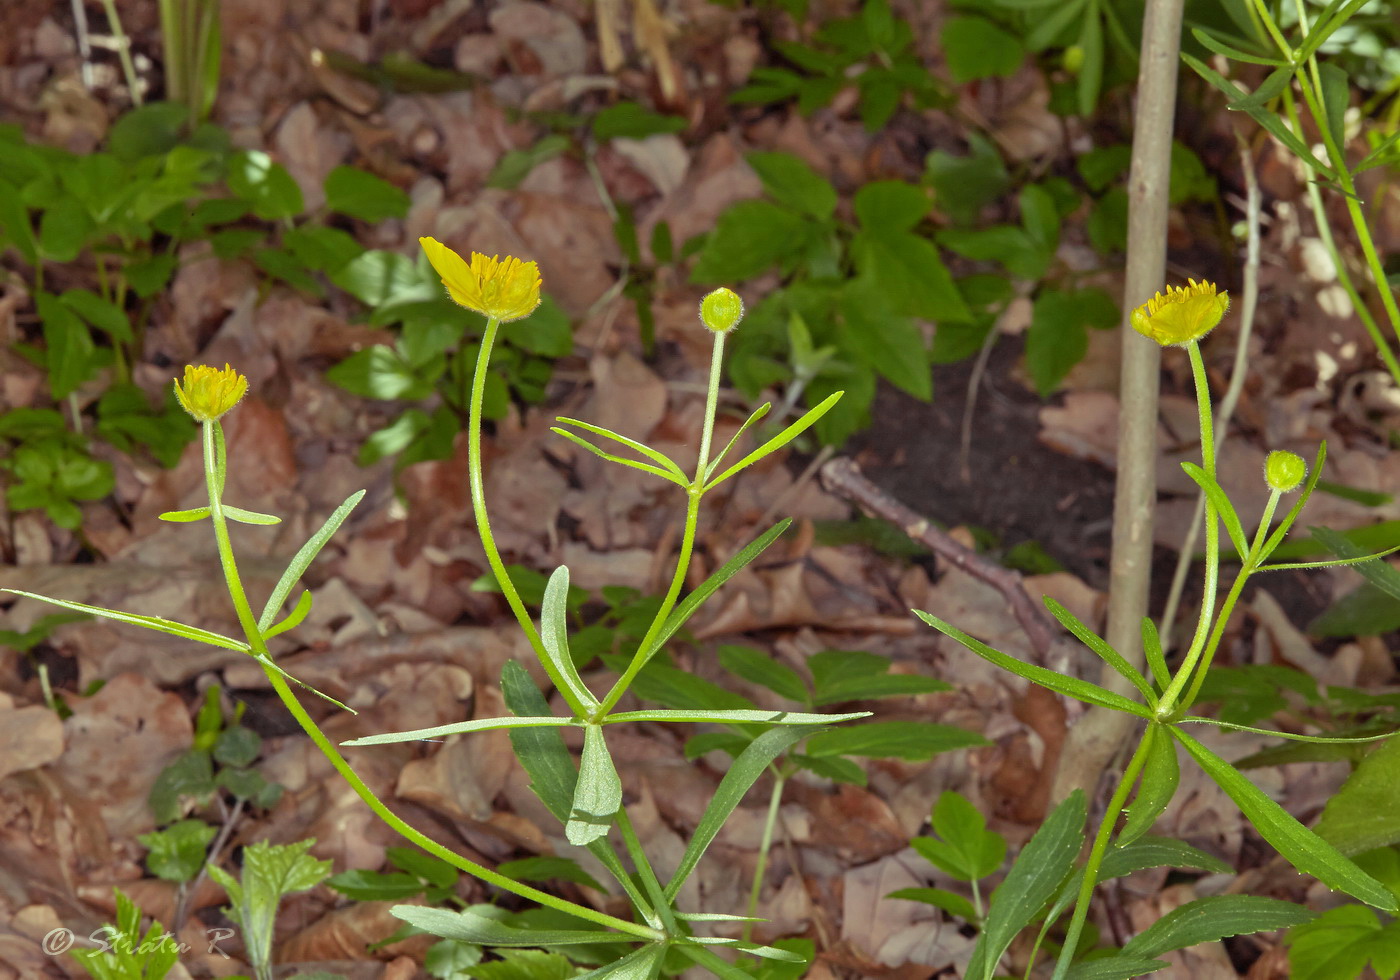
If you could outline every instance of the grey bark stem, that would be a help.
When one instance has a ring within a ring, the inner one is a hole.
[[[1156,496],[1155,469],[1160,347],[1128,327],[1127,314],[1164,286],[1171,140],[1173,135],[1183,0],[1148,0],[1145,11],[1129,190],[1130,202],[1121,366],[1118,464],[1111,559],[1107,641],[1135,665],[1142,667],[1141,622],[1147,612]],[[1128,740],[1135,717],[1103,709],[1090,710],[1070,732],[1056,774],[1053,797],[1061,801],[1076,787],[1092,796],[1110,759]],[[1098,682],[1127,695],[1129,683],[1105,665]]]

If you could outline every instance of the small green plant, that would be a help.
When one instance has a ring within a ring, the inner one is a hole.
[[[915,612],[927,624],[991,663],[1058,693],[1140,718],[1146,725],[1110,801],[1082,869],[1073,870],[1085,838],[1086,799],[1078,789],[1055,809],[1023,850],[990,903],[966,978],[990,980],[1015,935],[1058,893],[1062,898],[1040,931],[1043,940],[1052,921],[1074,904],[1054,970],[1054,980],[1087,973],[1077,965],[1094,889],[1127,849],[1139,845],[1178,788],[1178,745],[1233,800],[1261,836],[1298,870],[1385,912],[1397,911],[1397,895],[1316,832],[1306,828],[1226,761],[1186,732],[1189,724],[1213,724],[1229,729],[1260,731],[1245,725],[1187,714],[1199,695],[1244,585],[1256,571],[1370,562],[1376,555],[1303,563],[1269,563],[1269,559],[1300,515],[1320,476],[1325,444],[1310,470],[1299,456],[1280,451],[1270,454],[1264,471],[1270,495],[1252,539],[1217,479],[1210,396],[1198,340],[1221,320],[1229,303],[1209,282],[1168,290],[1132,313],[1132,327],[1160,344],[1186,347],[1198,395],[1202,464],[1183,463],[1183,468],[1206,493],[1206,561],[1203,599],[1194,634],[1179,666],[1169,669],[1153,622],[1143,620],[1143,650],[1151,680],[1059,603],[1047,597],[1046,606],[1065,628],[1133,686],[1142,700],[1128,698],[1091,682],[1023,662],[991,648],[929,612]],[[1177,945],[1184,934],[1194,943],[1247,932],[1296,925],[1312,915],[1300,907],[1249,896],[1218,896],[1200,900],[1199,913],[1177,909],[1118,950],[1094,950],[1093,975],[1126,977],[1149,973],[1165,965],[1154,956]],[[1222,601],[1220,595],[1221,525],[1242,563]],[[1280,737],[1306,743],[1355,746],[1390,734],[1351,739],[1270,731]],[[1275,528],[1274,516],[1284,494],[1301,489],[1297,500]]]
[[[911,25],[894,15],[888,0],[865,0],[858,14],[826,22],[816,30],[810,44],[787,41],[775,41],[772,48],[793,67],[759,67],[753,71],[748,85],[731,94],[730,101],[737,104],[767,104],[795,99],[799,110],[805,115],[831,103],[842,90],[853,84],[859,93],[859,114],[868,131],[883,129],[907,96],[912,108],[921,109],[949,103],[949,95],[917,57]]]
[[[161,980],[175,967],[182,947],[159,922],[153,922],[143,935],[140,929],[141,909],[119,889],[114,889],[116,908],[116,924],[104,926],[105,937],[98,949],[73,949],[71,955],[85,972],[96,980]]]
[[[260,841],[242,849],[242,866],[238,878],[221,868],[210,866],[209,873],[226,891],[232,903],[224,911],[241,930],[246,952],[257,980],[271,980],[273,975],[272,956],[273,931],[282,897],[315,887],[329,875],[332,862],[314,859],[308,852],[316,841],[306,840],[290,844],[275,845]]]
[[[209,505],[161,516],[180,523],[211,522],[229,594],[244,635],[241,640],[166,619],[48,598],[61,607],[150,628],[251,655],[261,664],[275,692],[325,756],[375,814],[429,854],[494,886],[544,906],[528,926],[510,924],[504,912],[397,906],[393,913],[411,925],[441,937],[485,946],[523,948],[612,944],[616,949],[587,977],[652,977],[671,961],[691,962],[724,977],[751,976],[715,951],[720,948],[780,962],[804,963],[798,952],[724,936],[696,937],[696,929],[748,921],[746,916],[678,909],[675,898],[734,808],[771,762],[822,725],[865,717],[867,712],[836,714],[767,709],[649,709],[620,712],[616,707],[642,671],[716,590],[775,541],[791,522],[783,521],[756,538],[682,599],[704,494],[796,438],[836,404],[839,393],[732,463],[744,434],[768,409],[760,408],[718,453],[711,446],[726,336],[743,315],[738,296],[724,289],[707,297],[700,310],[714,345],[698,461],[693,476],[652,447],[581,420],[561,419],[556,433],[609,460],[660,478],[683,490],[687,503],[676,568],[666,593],[611,689],[601,699],[583,682],[570,652],[567,567],[556,568],[545,585],[538,627],[509,576],[492,536],[481,471],[481,414],[494,342],[501,324],[527,318],[540,303],[540,280],[536,264],[472,254],[469,261],[432,239],[423,239],[424,251],[454,301],[487,317],[468,398],[468,469],[476,523],[492,573],[544,671],[568,707],[569,715],[555,716],[523,665],[509,660],[501,673],[502,695],[513,715],[356,739],[347,745],[368,746],[495,729],[508,729],[516,754],[541,799],[564,826],[566,840],[591,852],[626,896],[635,916],[630,920],[561,898],[466,859],[411,827],[373,794],[300,703],[268,651],[267,638],[300,624],[312,606],[308,590],[280,620],[282,609],[299,577],[364,494],[353,494],[301,548],[256,616],[244,590],[229,531],[229,522],[270,524],[279,518],[238,508],[222,499],[230,462],[219,419],[242,399],[249,382],[231,368],[189,367],[174,389],[180,404],[201,426]],[[664,884],[636,837],[624,806],[622,782],[608,750],[606,726],[639,721],[766,726],[730,765],[675,871]],[[267,948],[272,908],[263,898],[320,880],[322,873],[301,861],[257,854],[258,878],[248,881],[250,848],[245,853],[245,881],[237,891],[230,875],[209,869],[234,899],[234,917],[249,935],[249,950]],[[576,767],[558,731],[565,725],[581,729],[584,749]],[[616,456],[588,440],[597,436],[623,446],[630,455]]]

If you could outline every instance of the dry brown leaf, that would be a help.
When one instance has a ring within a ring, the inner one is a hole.
[[[44,765],[57,759],[64,751],[64,727],[56,712],[38,704],[15,709],[12,698],[0,692],[0,782],[13,773]]]

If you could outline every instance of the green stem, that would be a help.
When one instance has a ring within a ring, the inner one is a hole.
[[[1087,917],[1093,893],[1098,881],[1098,875],[1118,816],[1147,759],[1147,740],[1144,733],[1109,803],[1087,860],[1075,908],[1052,979],[1063,980],[1069,969]]]
[[[1203,652],[1214,612],[1219,582],[1219,520],[1215,507],[1207,500],[1205,508],[1205,570],[1202,606],[1191,644],[1180,666],[1159,703],[1158,716],[1170,713],[1177,697],[1181,694]],[[1186,345],[1192,368],[1197,397],[1203,471],[1213,480],[1216,474],[1216,462],[1209,385],[1198,341],[1192,340]]]
[[[764,824],[746,912],[750,918],[756,914],[765,875],[775,827],[779,814],[779,810],[787,776],[776,772]],[[746,942],[750,941],[753,927],[753,922],[746,922],[743,928],[742,939]]]
[[[129,88],[133,105],[139,107],[143,105],[143,99],[130,50],[130,40],[123,28],[113,0],[101,0],[109,23],[109,27],[116,40],[117,52],[124,76]]]
[[[468,439],[468,471],[473,510],[478,532],[488,563],[505,598],[542,666],[576,718],[587,716],[588,708],[571,689],[546,651],[531,616],[509,576],[494,540],[487,511],[481,465],[481,430],[484,389],[492,350],[501,320],[491,316],[487,321],[473,376],[467,429]]]
[[[1186,711],[1195,701],[1222,637],[1232,611],[1245,583],[1264,559],[1263,548],[1273,517],[1282,494],[1277,490],[1272,490],[1267,502],[1248,555],[1242,564],[1239,575],[1222,605],[1220,616],[1207,648],[1199,670],[1193,678],[1190,688],[1182,702],[1180,712]]]
[[[280,673],[269,666],[271,658],[248,601],[236,563],[221,499],[226,463],[217,447],[222,443],[222,433],[217,420],[203,424],[204,467],[209,493],[210,513],[227,588],[240,624],[255,657],[264,662],[263,669],[275,692],[312,741],[372,812],[400,834],[429,853],[487,883],[535,902],[638,938],[654,941],[665,937],[659,931],[568,901],[518,882],[464,858],[413,828],[384,804],[357,774],[302,706]]]
[[[654,652],[651,648],[674,608],[688,572],[698,525],[699,504],[703,495],[714,425],[723,359],[724,333],[715,333],[701,439],[694,479],[687,488],[688,500],[680,551],[671,583],[661,605],[638,646],[631,662],[589,720],[600,721],[612,710]]]

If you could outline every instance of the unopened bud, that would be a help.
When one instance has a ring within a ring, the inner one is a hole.
[[[1282,450],[1276,450],[1269,453],[1265,463],[1265,473],[1266,481],[1271,488],[1280,492],[1288,492],[1297,488],[1303,481],[1308,473],[1305,461],[1297,454]]]
[[[743,300],[733,290],[722,287],[706,295],[700,305],[700,317],[704,325],[713,332],[723,334],[733,329],[744,316]]]

